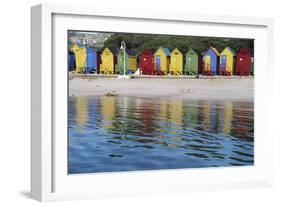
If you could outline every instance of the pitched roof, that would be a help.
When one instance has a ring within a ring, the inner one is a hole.
[[[171,53],[168,48],[162,47],[160,47],[164,52],[166,55],[166,56],[170,56],[170,52]]]
[[[152,52],[152,51],[148,49],[145,49],[141,51],[140,54],[140,55],[144,53],[148,53],[147,52],[151,54],[151,55],[155,52]]]
[[[254,53],[254,50],[249,48],[243,47],[241,48],[239,48],[238,52],[242,51],[240,50],[245,50],[249,52],[251,56],[252,55],[253,57]]]
[[[69,44],[68,46],[69,50],[74,51],[81,48],[79,45],[75,44]]]
[[[201,54],[198,50],[191,48],[185,53],[187,54],[192,51],[194,51],[197,55],[201,55]]]
[[[126,49],[126,53],[131,56],[137,56],[137,51],[128,49]]]
[[[220,53],[216,48],[212,47],[211,47],[207,50],[211,49],[214,53],[215,51],[215,53],[218,57],[220,54]]]
[[[236,52],[231,48],[229,47],[225,47],[221,53],[225,50],[227,49],[231,52],[233,56],[236,56]]]
[[[175,48],[174,48],[172,52],[175,52],[173,51],[178,50],[181,54],[183,53],[179,50],[181,49]]]
[[[125,51],[128,56],[137,56],[137,51],[133,50],[127,49]],[[117,53],[117,56],[120,52],[122,55],[124,51],[122,50],[124,49],[119,49]]]
[[[101,53],[105,52],[107,50],[113,54],[114,55],[115,55],[112,50],[111,50],[107,47],[106,47],[102,49]]]
[[[111,49],[107,48],[115,55],[117,55],[119,51],[119,49],[115,48]]]

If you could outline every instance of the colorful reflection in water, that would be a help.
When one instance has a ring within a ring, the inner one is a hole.
[[[69,174],[103,172],[144,170],[207,167],[253,165],[254,161],[254,118],[253,103],[247,102],[237,102],[227,101],[223,102],[201,101],[194,101],[178,99],[137,98],[127,97],[109,97],[105,96],[95,97],[69,97]]]

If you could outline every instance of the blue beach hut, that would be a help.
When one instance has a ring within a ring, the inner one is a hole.
[[[86,47],[82,48],[81,48],[75,51],[76,63],[76,69],[78,73],[83,72],[83,71],[87,73],[93,73],[98,71],[98,65],[99,67],[98,60],[98,54],[99,56],[97,49]]]
[[[212,75],[217,75],[218,73],[219,64],[219,60],[220,54],[216,48],[212,47],[211,47],[205,52],[204,59],[204,69],[203,74],[212,73]]]
[[[71,71],[75,70],[76,66],[75,55],[75,53],[71,51],[69,51],[68,56],[68,67],[69,71]]]
[[[87,47],[87,53],[86,51],[87,61],[87,65],[86,70],[87,68],[87,73],[91,73],[99,71],[98,70],[98,63],[97,65],[98,58],[97,56],[98,54],[96,49],[90,48]]]

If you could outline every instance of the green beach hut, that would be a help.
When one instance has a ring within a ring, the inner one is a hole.
[[[186,53],[185,57],[185,61],[184,74],[187,75],[194,75],[199,73],[200,61],[200,54],[193,49],[192,48]]]
[[[137,59],[136,52],[131,50],[126,50],[125,55],[126,74],[130,74],[135,72],[137,69]],[[116,69],[115,73],[118,74],[124,74],[124,50],[122,49],[120,49],[117,55],[117,60]]]

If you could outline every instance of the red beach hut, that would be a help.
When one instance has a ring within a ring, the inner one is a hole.
[[[153,75],[155,73],[154,71],[153,56],[151,52],[149,50],[145,49],[140,55],[140,64],[141,74]]]
[[[251,70],[251,57],[252,55],[249,49],[245,48],[241,48],[237,53],[236,61],[235,74],[240,75],[249,75]]]

